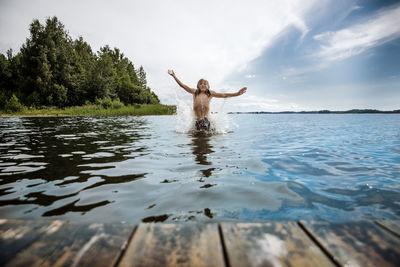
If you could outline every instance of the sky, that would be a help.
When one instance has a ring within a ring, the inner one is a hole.
[[[220,110],[222,105],[225,111],[273,111],[348,110],[352,108],[390,110],[400,109],[400,2],[377,0],[314,0],[306,1],[286,0],[268,1],[246,0],[194,1],[174,0],[121,1],[81,0],[0,0],[0,52],[4,54],[10,47],[16,53],[29,35],[29,24],[36,18],[43,23],[47,17],[57,16],[74,39],[80,36],[91,45],[95,52],[105,45],[119,48],[138,68],[141,64],[146,71],[148,84],[164,104],[177,104],[177,98],[191,102],[192,96],[179,87],[167,73],[167,69],[173,69],[180,81],[195,89],[198,79],[203,78],[208,80],[212,90],[219,92],[235,92],[245,86],[249,89],[243,96],[226,99],[212,99],[211,110]]]

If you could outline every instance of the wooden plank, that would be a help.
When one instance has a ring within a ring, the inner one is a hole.
[[[86,244],[84,248],[80,250],[80,254],[77,255],[74,260],[74,266],[115,266],[122,252],[127,246],[130,238],[134,229],[134,225],[128,225],[117,223],[112,224],[101,224],[96,227],[100,227],[96,235],[92,237],[90,242]]]
[[[40,234],[42,235],[34,242],[18,253],[12,259],[7,262],[6,266],[78,266],[82,265],[95,266],[114,266],[118,259],[131,234],[133,229],[133,225],[117,224],[87,224],[55,221],[59,223],[51,225],[53,226]]]
[[[25,220],[27,221],[16,220],[0,219],[0,266],[3,266],[22,250],[30,246],[34,242],[39,239],[42,234],[57,226],[58,222],[56,221],[41,221]]]
[[[224,242],[230,266],[320,266],[333,266],[333,264],[325,255],[308,237],[300,228],[296,222],[278,223],[280,222],[270,222],[266,223],[222,223],[221,225]]]
[[[133,237],[119,265],[123,267],[130,266],[224,266],[222,247],[220,241],[217,224],[209,224],[205,223],[199,224],[158,224],[153,223],[149,224],[140,224]]]
[[[400,266],[400,240],[386,231],[382,229],[373,223],[367,222],[334,223],[314,222],[301,222],[305,229],[311,233],[319,243],[329,251],[337,262],[345,266]]]
[[[381,221],[376,221],[376,223],[380,226],[384,228],[398,237],[400,237],[400,225],[399,221],[383,220]]]

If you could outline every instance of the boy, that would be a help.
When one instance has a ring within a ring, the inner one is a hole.
[[[197,90],[189,87],[181,82],[175,75],[174,70],[168,70],[168,74],[172,76],[178,84],[181,87],[189,93],[193,95],[193,108],[196,119],[196,123],[195,126],[198,131],[203,130],[209,131],[210,127],[210,123],[207,117],[209,114],[209,104],[212,97],[221,98],[225,98],[237,96],[241,95],[246,92],[247,88],[248,87],[244,87],[235,93],[218,93],[209,89],[209,84],[207,80],[201,79],[198,82],[197,86]]]

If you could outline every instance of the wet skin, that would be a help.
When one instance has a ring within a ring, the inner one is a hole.
[[[193,110],[196,118],[201,118],[208,117],[210,108],[209,109],[211,97],[222,98],[226,98],[230,97],[239,96],[246,92],[247,88],[248,87],[244,87],[235,93],[218,93],[214,91],[210,90],[210,95],[207,94],[206,91],[209,90],[209,84],[207,80],[201,79],[198,83],[197,87],[200,91],[200,93],[196,95],[196,89],[191,88],[184,84],[177,78],[172,70],[168,70],[168,73],[173,77],[180,87],[181,87],[189,93],[193,94]]]

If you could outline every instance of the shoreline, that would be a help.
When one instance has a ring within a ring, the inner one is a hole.
[[[9,112],[0,111],[0,117],[69,117],[93,117],[116,116],[136,116],[159,115],[171,115],[176,114],[176,106],[170,105],[155,104],[151,105],[143,105],[131,106],[125,106],[117,108],[106,108],[96,105],[89,105],[83,106],[69,107],[62,109],[52,107],[48,107],[43,109],[26,109],[21,111],[9,113]]]
[[[99,115],[91,114],[93,115],[88,114],[76,115],[69,115],[61,114],[59,115],[45,114],[31,115],[33,114],[21,115],[6,115],[2,114],[1,113],[0,118],[48,118],[67,117],[113,117],[132,116],[168,116],[177,115],[175,114],[133,114],[113,115]]]
[[[239,112],[228,112],[228,114],[400,114],[400,109],[396,110],[387,110],[365,109],[352,109],[350,110],[345,110],[341,111],[335,110],[325,110],[303,111],[279,111],[275,112],[261,111]]]

